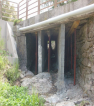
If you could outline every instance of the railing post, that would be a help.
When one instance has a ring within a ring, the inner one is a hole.
[[[54,8],[57,7],[57,0],[54,0]]]
[[[19,20],[19,3],[17,6],[17,17]]]
[[[40,14],[40,0],[38,0],[38,14]]]
[[[26,0],[26,20],[28,17],[28,0]]]

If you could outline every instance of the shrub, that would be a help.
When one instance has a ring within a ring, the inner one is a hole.
[[[15,20],[14,21],[14,26],[18,24],[18,23],[22,21],[22,19],[17,19]]]
[[[13,85],[13,82],[17,80],[18,79],[20,75],[19,68],[19,64],[17,63],[15,64],[8,69],[5,74],[10,83]]]
[[[26,88],[22,87],[15,86],[11,86],[7,83],[0,83],[0,106],[44,106],[44,101],[43,103],[44,99],[39,97],[38,94],[34,93],[32,95],[28,95],[27,90]]]

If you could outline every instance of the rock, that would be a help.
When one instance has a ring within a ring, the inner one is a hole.
[[[94,66],[92,66],[91,69],[92,72],[94,72]]]
[[[26,73],[27,69],[26,66],[22,66],[24,67],[21,67],[21,71],[25,71]]]
[[[87,98],[88,96],[85,92],[83,95],[83,98]]]
[[[41,73],[37,75],[32,78],[23,78],[25,79],[21,80],[22,82],[21,86],[28,87],[29,91],[29,93],[32,93],[32,88],[35,88],[38,92],[40,94],[45,94],[49,92],[52,88],[53,87],[52,84],[50,73]]]
[[[20,86],[21,86],[20,80],[19,82],[18,79],[15,83],[15,85]]]
[[[29,77],[32,78],[34,75],[31,71],[28,70],[25,75],[25,77]]]
[[[64,92],[65,92],[65,85],[64,81],[60,80],[58,80],[55,84],[56,87],[57,85],[57,93],[60,94]]]
[[[21,86],[25,87],[29,87],[31,85],[32,81],[32,79],[30,78],[25,78],[20,81],[22,81]]]
[[[64,102],[58,103],[57,102],[56,106],[75,106],[75,104],[73,102],[65,101]]]
[[[53,106],[53,105],[49,103],[45,103],[44,106]]]
[[[66,97],[67,101],[69,98],[70,97]]]
[[[46,101],[50,103],[56,103],[60,101],[61,99],[58,95],[54,94],[56,95],[52,95],[51,97],[47,98],[45,98]]]
[[[22,78],[26,77],[31,78],[35,75],[30,71],[29,70],[25,71],[21,71],[20,77]]]

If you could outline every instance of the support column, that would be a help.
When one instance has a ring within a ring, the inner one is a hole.
[[[44,49],[43,44],[44,46],[44,41],[43,37],[45,36],[42,35],[42,31],[39,31],[38,34],[38,73],[42,73],[44,68]]]
[[[49,45],[48,54],[48,72],[50,72],[50,59],[51,55],[50,57],[51,52],[50,54],[51,50],[51,38],[50,31],[47,31],[49,41]]]
[[[27,63],[27,55],[26,42],[26,38],[25,34],[20,34],[20,36],[17,36],[17,50],[19,58],[20,66],[21,70],[23,71],[27,71],[27,67],[26,69]]]
[[[61,93],[61,91],[62,93],[65,87],[64,80],[64,64],[65,50],[65,24],[61,24],[59,31],[58,42],[58,78],[57,87],[57,91]]]
[[[71,36],[71,70],[72,68],[72,34]]]
[[[38,35],[39,34],[35,33],[36,39],[36,46],[35,59],[35,74],[39,73],[38,72]]]
[[[76,85],[76,28],[74,31],[74,85]]]

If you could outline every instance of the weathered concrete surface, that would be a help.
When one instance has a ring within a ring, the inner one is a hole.
[[[24,78],[22,81],[22,82],[21,86],[28,87],[29,91],[29,94],[32,94],[32,90],[34,89],[40,94],[46,94],[51,90],[52,86],[51,78],[50,73],[41,73],[37,75],[32,78]]]
[[[8,22],[0,19],[0,24],[1,32],[0,32],[2,37],[4,40],[5,45],[5,49],[9,54],[8,59],[10,62],[12,64],[16,62],[18,62],[18,57],[16,48],[16,44],[15,40],[13,36],[14,36],[14,34],[12,30],[13,26],[13,22]]]
[[[64,63],[65,49],[65,24],[61,24],[59,31],[58,40],[58,44],[57,42],[58,46],[58,80],[56,86],[57,84],[57,88],[58,92],[62,92],[63,91],[65,86],[64,81]]]
[[[27,52],[26,47],[26,38],[24,33],[24,37],[22,33],[22,36],[18,36],[16,40],[17,44],[17,50],[20,64],[21,68],[27,65],[27,57],[26,50]]]
[[[44,68],[44,36],[41,30],[40,32],[39,30],[38,35],[38,73],[39,73],[43,72]]]
[[[56,104],[56,106],[74,106],[76,105],[72,102],[66,102],[68,101],[64,102],[66,101]]]
[[[77,47],[77,74],[78,72],[77,76],[80,86],[83,88],[84,92],[88,94],[88,95],[92,97],[93,101],[94,99],[94,16],[88,19],[86,24],[84,25],[83,26],[77,33],[77,45],[76,43]]]
[[[39,22],[44,21],[48,19],[62,14],[75,10],[80,8],[86,6],[92,2],[94,0],[79,0],[75,2],[72,2],[63,6],[58,6],[60,7],[54,8],[54,9],[43,13],[34,17],[32,17],[26,20],[19,23],[20,27],[25,27]],[[88,17],[88,13],[87,15],[86,13],[84,17],[83,14],[80,16],[76,16],[72,17],[69,19],[65,19],[64,23],[66,23],[70,21],[78,20],[79,19]],[[56,23],[48,25],[43,27],[43,26],[32,30],[33,33],[35,30],[39,30],[46,29],[52,27],[53,27],[60,24],[61,23],[63,22],[56,22]],[[31,33],[31,30],[30,31]]]

